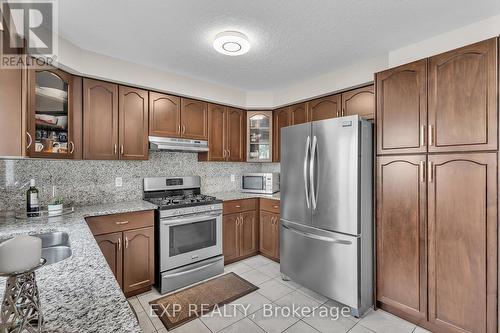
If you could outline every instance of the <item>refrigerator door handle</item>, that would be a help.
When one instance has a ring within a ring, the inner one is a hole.
[[[304,181],[305,193],[307,208],[310,208],[310,199],[308,182],[307,175],[307,163],[309,158],[310,146],[310,136],[307,136],[305,151],[304,161],[303,170]]]
[[[333,243],[345,245],[350,245],[353,243],[350,241],[344,240],[323,236],[317,235],[310,233],[302,231],[300,231],[294,228],[288,226],[282,223],[282,227],[293,232],[305,237],[323,241]]]
[[[310,182],[310,190],[311,194],[310,195],[313,209],[315,210],[317,206],[316,187],[315,189],[314,177],[315,159],[317,151],[317,138],[318,137],[314,136],[312,142],[312,150],[310,158],[310,168],[309,172]]]

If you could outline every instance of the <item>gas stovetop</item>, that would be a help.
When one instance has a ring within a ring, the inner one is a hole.
[[[212,196],[205,195],[201,194],[187,194],[185,195],[180,195],[163,197],[151,198],[147,198],[146,200],[158,206],[159,210],[173,209],[185,207],[191,207],[195,206],[222,203],[222,201]]]
[[[222,204],[222,201],[212,196],[201,194],[201,180],[199,176],[190,176],[186,177],[157,177],[144,179],[144,200],[148,201],[158,206],[158,209],[163,211],[176,209],[176,214],[197,212],[212,209],[219,209],[219,207],[213,205]],[[186,209],[178,210],[180,208],[194,207],[203,205],[215,207]],[[164,212],[163,215],[171,213]]]

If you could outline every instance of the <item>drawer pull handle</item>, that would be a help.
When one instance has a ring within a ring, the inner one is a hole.
[[[129,223],[128,219],[127,221],[119,221],[115,222],[115,224],[120,225],[128,224]]]
[[[274,205],[273,208],[277,208],[276,209],[280,207],[278,205]]]
[[[239,205],[234,206],[237,208],[241,208],[241,206]]]
[[[129,246],[129,242],[128,237],[125,237],[125,248],[127,249]]]
[[[121,251],[121,238],[118,238],[118,251]]]

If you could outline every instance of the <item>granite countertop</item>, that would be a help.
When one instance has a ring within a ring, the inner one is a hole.
[[[218,199],[225,201],[235,200],[242,199],[263,198],[276,200],[280,200],[280,192],[275,193],[271,195],[269,194],[243,193],[245,192],[235,191],[229,191],[227,192],[223,192],[205,193],[208,195],[214,196]]]
[[[41,306],[45,323],[44,332],[62,332],[69,333],[92,332],[142,332],[137,320],[108,265],[84,219],[85,217],[154,209],[156,206],[141,200],[129,202],[114,203],[77,208],[74,213],[70,215],[31,221],[16,220],[12,217],[0,217],[0,239],[4,239],[16,234],[37,233],[56,231],[63,231],[68,233],[72,251],[72,256],[60,262],[43,267],[36,271],[37,280],[41,301]],[[0,295],[3,299],[5,287],[5,278],[0,278]]]

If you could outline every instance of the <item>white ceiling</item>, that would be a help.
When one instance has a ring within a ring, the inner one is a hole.
[[[412,43],[500,13],[500,1],[493,0],[294,0],[65,0],[59,2],[59,29],[62,36],[84,49],[144,65],[249,91],[275,89],[306,80],[326,72],[334,71]],[[213,38],[219,32],[226,30],[239,30],[249,37],[252,47],[244,56],[230,57],[219,54],[212,47]]]

